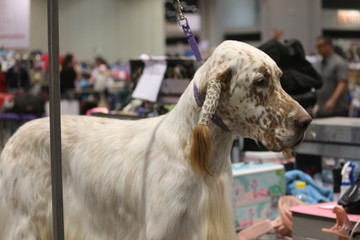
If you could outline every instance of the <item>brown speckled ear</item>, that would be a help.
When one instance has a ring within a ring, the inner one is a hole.
[[[218,101],[220,96],[221,90],[221,85],[220,80],[216,79],[211,79],[208,83],[207,91],[204,103],[201,109],[200,116],[198,124],[207,126],[212,117],[215,113],[218,105]]]
[[[194,128],[193,135],[192,144],[190,152],[190,160],[194,171],[200,175],[204,175],[207,173],[209,173],[207,169],[209,160],[209,156],[211,151],[211,138],[208,127],[209,122],[212,118],[216,111],[221,92],[221,83],[219,79],[212,79],[208,82],[206,95],[204,103],[201,109],[198,125]]]
[[[230,89],[231,80],[232,76],[232,70],[233,69],[229,68],[224,71],[216,76],[216,79],[220,80],[221,86],[221,91],[224,92],[228,92]]]

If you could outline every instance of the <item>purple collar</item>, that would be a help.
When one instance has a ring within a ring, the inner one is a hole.
[[[230,131],[218,115],[215,113],[212,117],[212,119],[211,120],[218,126],[222,129],[226,131]],[[198,106],[201,108],[204,102],[204,101],[201,96],[199,91],[195,83],[194,82],[193,88],[194,92],[194,96]]]

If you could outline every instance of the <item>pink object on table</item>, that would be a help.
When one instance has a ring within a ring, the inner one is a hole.
[[[239,233],[239,240],[250,240],[255,239],[273,230],[273,228],[272,224],[270,220],[265,220],[258,223],[257,223],[246,229],[245,229]]]
[[[328,233],[337,235],[339,238],[339,240],[344,240],[349,239],[350,235],[350,233],[352,230],[354,226],[352,222],[350,221],[349,216],[341,205],[336,205],[333,210],[333,211],[336,215],[336,224],[331,228],[330,229],[322,228],[322,231]],[[360,220],[360,215],[359,218]]]
[[[87,111],[86,114],[87,116],[91,116],[92,113],[101,113],[108,114],[109,112],[110,111],[106,108],[102,107],[95,107],[97,108],[93,108]]]
[[[265,234],[273,230],[278,234],[285,237],[291,233],[292,229],[292,215],[290,209],[295,206],[301,206],[306,204],[293,196],[281,196],[278,203],[279,216],[273,221],[267,220],[262,221],[247,228],[241,231],[238,236],[240,240],[248,240],[255,239],[260,236]]]

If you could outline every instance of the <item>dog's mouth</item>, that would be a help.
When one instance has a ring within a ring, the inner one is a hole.
[[[305,135],[305,130],[299,137],[296,142],[292,145],[291,146],[283,147],[286,149],[295,147],[299,145],[300,145],[303,140]],[[257,144],[260,149],[264,151],[274,151],[270,149],[264,145],[261,141],[257,141]],[[279,150],[279,152],[283,151],[284,150]]]
[[[264,151],[269,151],[269,149],[260,141],[258,141],[257,144],[260,149]]]
[[[305,131],[304,131],[299,138],[295,143],[293,147],[295,147],[299,145],[303,140],[305,135]]]

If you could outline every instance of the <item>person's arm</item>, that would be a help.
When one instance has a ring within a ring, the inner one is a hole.
[[[347,88],[348,85],[346,80],[342,80],[344,81],[339,81],[337,86],[332,95],[327,101],[324,106],[324,113],[326,114],[330,114],[334,112],[336,105],[337,102],[342,95],[346,92]]]
[[[82,80],[82,75],[80,69],[80,68],[77,64],[75,65],[74,66],[74,70],[76,75],[76,79],[74,80],[78,81]]]

